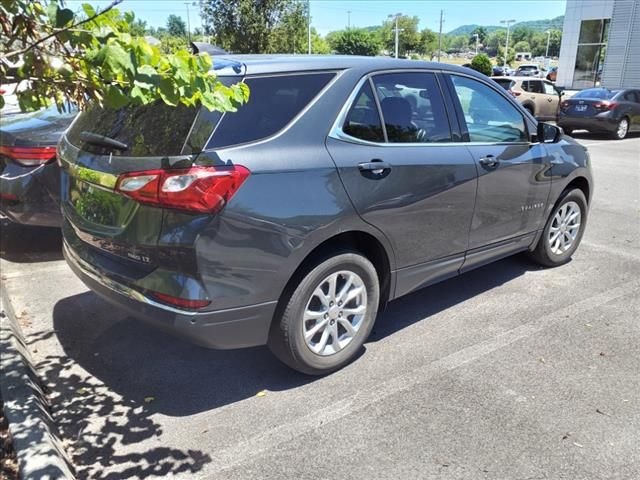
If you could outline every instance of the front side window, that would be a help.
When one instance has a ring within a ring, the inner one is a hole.
[[[529,87],[528,92],[539,94],[544,93],[543,87],[541,81],[529,81]]]
[[[218,148],[250,142],[271,136],[285,127],[310,103],[336,74],[332,73],[323,73],[285,75],[247,78],[246,82],[250,89],[250,97],[247,103],[239,108],[237,112],[228,112],[223,116],[206,148]]]
[[[409,72],[374,75],[373,80],[379,100],[388,140],[391,143],[426,143],[447,142],[451,141],[451,132],[445,107],[439,86],[433,73]]]
[[[524,118],[514,105],[493,89],[478,81],[470,78],[456,75],[450,75],[462,111],[471,142],[486,142],[490,143],[511,142],[524,142],[528,141]]]
[[[384,142],[384,137],[382,125],[371,87],[369,81],[366,81],[358,94],[354,103],[351,107],[343,125],[343,132],[353,137],[367,141],[380,142]]]

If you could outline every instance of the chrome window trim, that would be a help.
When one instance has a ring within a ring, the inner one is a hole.
[[[328,73],[333,73],[334,77],[323,87],[309,103],[280,130],[269,136],[259,139],[243,143],[221,147],[207,147],[228,112],[224,112],[205,144],[204,152],[212,152],[220,150],[231,151],[248,146],[259,145],[277,138],[283,135],[305,114],[310,110],[325,93],[329,89],[331,88],[344,72],[344,70],[312,70],[314,71],[288,72],[281,72],[270,74],[249,75],[242,79],[243,82],[249,79],[308,75]]]
[[[357,82],[337,116],[328,135],[328,137],[338,140],[368,146],[387,147],[435,147],[458,146],[513,146],[534,145],[540,142],[463,142],[441,142],[437,143],[421,142],[402,143],[378,142],[374,142],[357,138],[346,133],[341,129],[347,115],[365,82],[370,81],[371,83],[379,114],[382,122],[383,130],[386,139],[386,129],[384,125],[384,121],[372,77],[380,74],[393,73],[434,73],[442,72],[442,70],[424,69],[394,69],[390,70],[382,70],[369,73],[365,75]],[[455,72],[454,74],[464,76],[479,81],[485,85],[500,93],[504,98],[508,98],[490,85],[477,79],[476,77],[462,73]],[[522,117],[526,127],[527,123],[525,117]]]

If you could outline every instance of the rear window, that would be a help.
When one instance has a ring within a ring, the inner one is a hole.
[[[335,75],[335,73],[313,73],[310,74],[285,75],[251,78],[245,80],[250,89],[250,98],[247,104],[242,107],[236,112],[225,113],[206,148],[218,148],[250,142],[271,136],[281,130],[313,100]]]
[[[497,83],[503,88],[506,90],[510,90],[515,84],[515,81],[508,79],[495,79],[496,83]]]
[[[519,70],[523,71],[526,70],[538,70],[538,67],[534,65],[523,65],[519,67]]]
[[[126,150],[113,150],[113,155],[136,156],[167,156],[180,155],[184,144],[199,109],[182,105],[173,108],[161,102],[157,102],[152,104],[143,106],[130,106],[117,110],[102,108],[93,106],[79,115],[67,133],[67,139],[74,145],[86,151],[101,154],[105,154],[111,151],[97,145],[86,143],[81,138],[81,132],[88,132],[107,137],[129,145]]]
[[[602,99],[611,99],[619,92],[606,89],[600,88],[595,88],[593,89],[589,89],[583,90],[574,94],[572,98],[579,98]]]

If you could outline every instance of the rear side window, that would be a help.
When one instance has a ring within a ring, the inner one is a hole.
[[[503,88],[506,90],[510,90],[515,84],[516,83],[512,80],[508,79],[495,79],[496,83],[497,83]]]
[[[246,143],[269,137],[282,129],[311,102],[336,74],[334,73],[314,73],[310,74],[286,75],[252,78],[248,77],[245,81],[249,87],[251,92],[249,101],[236,112],[225,113],[207,146],[208,149]]]
[[[572,98],[602,99],[607,100],[612,99],[619,91],[614,90],[610,90],[603,88],[594,88],[592,89],[587,89],[577,92]]]
[[[423,143],[446,142],[451,141],[451,133],[448,118],[438,83],[433,73],[406,72],[374,75],[373,79],[378,96],[389,143]]]
[[[81,138],[81,132],[87,132],[108,137],[123,143],[129,147],[125,150],[114,150],[113,154],[128,156],[169,156],[180,155],[184,144],[198,111],[196,107],[187,107],[181,104],[176,107],[169,106],[161,102],[143,106],[130,106],[117,110],[100,108],[94,105],[78,116],[67,132],[67,139],[74,145],[83,150],[101,154],[110,153],[102,147],[84,142]]]
[[[359,93],[346,118],[343,128],[344,133],[359,139],[376,142],[384,142],[384,136],[381,121],[370,84],[367,80],[364,84]]]

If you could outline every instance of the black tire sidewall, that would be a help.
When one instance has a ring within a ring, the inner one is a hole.
[[[338,369],[350,362],[356,355],[369,335],[376,319],[380,295],[379,281],[375,268],[368,259],[356,252],[340,253],[322,262],[314,268],[303,278],[298,287],[294,290],[282,315],[279,335],[284,334],[284,338],[274,340],[283,342],[283,348],[278,356],[286,363],[294,369],[310,374],[322,374],[329,373]],[[367,312],[364,319],[363,324],[354,338],[343,350],[335,354],[327,356],[321,356],[312,352],[307,345],[304,338],[302,324],[304,310],[314,290],[322,280],[331,274],[341,270],[348,270],[358,274],[363,281],[367,292]]]
[[[553,210],[548,219],[540,239],[541,253],[546,264],[550,266],[557,266],[568,262],[578,247],[580,243],[586,227],[588,212],[588,207],[586,199],[581,190],[574,189],[567,192],[561,199]],[[555,216],[558,211],[562,206],[571,201],[577,203],[581,211],[580,229],[576,238],[570,249],[560,255],[553,253],[547,240],[552,223]]]

